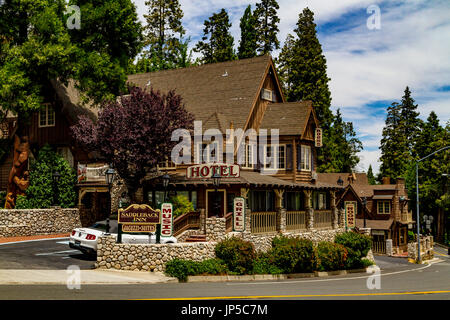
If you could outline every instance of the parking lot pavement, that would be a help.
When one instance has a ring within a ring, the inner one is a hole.
[[[390,270],[401,269],[405,267],[411,267],[412,264],[408,262],[408,258],[395,257],[383,256],[379,255],[375,255],[374,257],[376,265],[382,270]]]
[[[20,242],[16,242],[0,243],[0,269],[19,270],[64,270],[73,265],[77,266],[82,270],[86,270],[93,269],[96,258],[95,256],[87,256],[76,250],[69,247],[69,238],[63,238],[53,239],[39,239]]]

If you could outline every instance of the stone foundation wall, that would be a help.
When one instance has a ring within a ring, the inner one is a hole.
[[[102,269],[110,269],[142,271],[154,271],[163,272],[167,262],[175,258],[192,260],[196,261],[200,261],[215,257],[214,249],[217,242],[187,243],[165,244],[117,244],[114,237],[109,236],[107,237],[100,237],[98,241],[97,260],[95,267]]]
[[[53,209],[34,209],[12,210],[0,210],[0,237],[15,237],[22,236],[45,235],[62,233],[66,233],[71,231],[75,228],[81,227],[80,215],[78,209],[68,209],[57,208]]]

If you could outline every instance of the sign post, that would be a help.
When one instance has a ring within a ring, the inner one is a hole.
[[[233,207],[233,231],[237,232],[241,232],[245,231],[245,199],[242,197],[236,197],[234,198]]]

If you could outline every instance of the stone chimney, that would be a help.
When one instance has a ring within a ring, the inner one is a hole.
[[[396,180],[397,188],[400,189],[405,189],[405,178],[397,178]]]
[[[389,185],[390,183],[390,177],[383,177],[382,180],[382,184],[385,185]]]

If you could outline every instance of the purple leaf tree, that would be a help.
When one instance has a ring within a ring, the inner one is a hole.
[[[131,87],[129,95],[123,96],[114,102],[107,102],[99,114],[97,122],[93,123],[87,116],[80,116],[78,124],[71,127],[74,136],[78,143],[89,151],[96,151],[107,161],[113,164],[117,172],[124,181],[128,189],[132,201],[136,203],[143,203],[141,188],[143,179],[148,169],[156,168],[157,164],[169,159],[171,151],[177,142],[171,142],[172,131],[182,128],[192,130],[194,118],[185,108],[181,96],[172,91],[164,94],[152,89],[148,92],[136,87]]]

